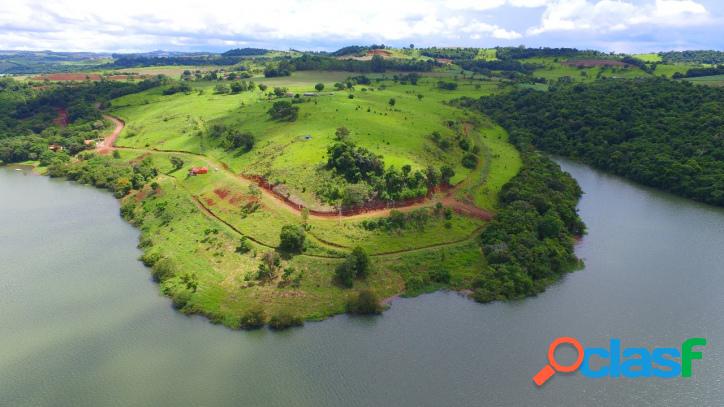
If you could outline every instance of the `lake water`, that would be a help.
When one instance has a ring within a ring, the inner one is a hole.
[[[570,275],[538,297],[512,303],[478,304],[450,292],[393,301],[392,308],[381,317],[363,318],[338,317],[280,333],[267,331],[235,332],[174,311],[138,260],[137,231],[118,217],[118,203],[107,192],[0,168],[0,406],[459,406],[721,405],[724,395],[724,211],[653,191],[567,161],[561,165],[575,176],[586,193],[579,206],[590,231],[577,248],[587,267]],[[530,379],[545,363],[549,341],[562,335],[575,336],[586,346],[606,345],[610,337],[621,338],[625,346],[678,346],[688,337],[707,337],[703,360],[694,361],[694,376],[689,379],[586,379],[579,374],[557,375],[539,390]]]

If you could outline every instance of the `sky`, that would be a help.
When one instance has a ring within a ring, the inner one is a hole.
[[[718,0],[345,0],[265,0],[261,1],[137,0],[1,0],[0,5],[0,49],[72,51],[133,52],[158,50],[181,51],[222,51],[239,47],[255,47],[275,49],[332,50],[348,45],[384,44],[394,46],[466,46],[483,47],[524,45],[529,46],[571,47],[631,53],[691,49],[709,49],[724,50],[724,1]]]

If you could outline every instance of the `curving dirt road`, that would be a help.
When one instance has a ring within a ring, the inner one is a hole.
[[[391,208],[371,209],[360,213],[340,214],[335,211],[326,213],[317,211],[310,211],[310,218],[323,219],[362,219],[389,215],[392,210],[396,210],[404,212],[423,207],[428,207],[439,202],[462,215],[489,221],[493,217],[492,213],[468,203],[457,200],[453,196],[456,186],[448,190],[445,195],[419,201],[412,202],[406,205]],[[258,182],[242,175],[236,174],[225,164],[203,154],[176,150],[143,149],[127,147],[115,147],[115,143],[125,124],[124,120],[104,113],[105,118],[113,122],[115,127],[112,133],[96,146],[96,151],[100,154],[106,154],[117,148],[149,153],[172,153],[196,156],[204,159],[209,167],[220,168],[234,177],[243,181],[258,184]],[[261,192],[279,207],[282,207],[296,214],[301,216],[301,207],[270,189],[262,187]]]
[[[104,155],[107,154],[113,150],[116,140],[126,124],[122,120],[116,117],[104,113],[103,117],[108,120],[109,120],[115,124],[115,127],[111,134],[104,138],[103,142],[96,144],[96,151],[100,154]]]

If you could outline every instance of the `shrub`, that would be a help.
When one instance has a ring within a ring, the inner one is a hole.
[[[447,269],[441,268],[434,270],[430,272],[430,279],[434,282],[440,283],[447,284],[450,282],[451,277],[450,273]]]
[[[286,225],[282,227],[280,234],[280,249],[286,252],[293,253],[300,253],[304,249],[305,235],[304,229],[302,227],[295,225]]]
[[[254,306],[248,310],[241,315],[239,325],[240,329],[257,329],[262,327],[266,322],[266,317],[264,312],[261,306]]]
[[[246,236],[243,236],[240,240],[239,245],[236,249],[236,252],[242,254],[248,253],[252,248]]]
[[[369,256],[363,248],[356,246],[353,250],[347,257],[344,262],[337,266],[335,270],[335,275],[339,283],[345,287],[349,288],[353,286],[354,280],[356,278],[364,278],[369,274],[370,264]]]
[[[356,267],[355,260],[351,257],[347,257],[344,262],[337,266],[335,270],[335,276],[338,282],[343,286],[349,288],[353,286],[355,275],[356,277]]]
[[[153,264],[151,273],[154,280],[158,282],[162,282],[174,276],[177,272],[177,268],[171,259],[167,258],[161,258]]]
[[[182,289],[175,292],[172,296],[172,304],[175,309],[181,309],[185,307],[190,301],[192,297],[192,292],[186,289]]]
[[[274,103],[272,107],[267,112],[273,120],[288,121],[296,121],[298,116],[299,106],[293,106],[291,102],[285,100],[281,100]]]
[[[376,294],[371,289],[363,289],[351,296],[347,304],[347,310],[349,313],[365,315],[380,314],[384,308]]]
[[[478,157],[473,154],[469,153],[464,155],[462,159],[462,165],[466,168],[470,169],[474,169],[477,167],[478,163]]]
[[[281,330],[297,326],[302,326],[304,323],[302,318],[296,315],[292,315],[292,314],[286,311],[281,311],[271,317],[269,321],[269,328],[276,330]]]

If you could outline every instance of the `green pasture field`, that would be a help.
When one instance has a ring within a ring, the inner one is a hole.
[[[655,62],[661,62],[662,60],[661,56],[657,53],[644,53],[640,54],[636,54],[632,55],[634,57],[648,63]]]
[[[713,75],[711,76],[695,77],[683,79],[693,83],[698,84],[712,86],[716,86],[720,87],[724,86],[724,74],[720,75]]]
[[[134,215],[141,218],[144,252],[173,259],[182,271],[161,284],[162,291],[177,302],[184,298],[183,312],[203,314],[230,327],[238,326],[239,317],[251,307],[262,306],[268,316],[284,311],[308,319],[321,319],[343,311],[352,291],[336,284],[333,271],[354,246],[362,246],[371,257],[373,266],[369,277],[355,282],[355,289],[369,287],[382,298],[404,293],[412,295],[445,287],[462,290],[486,264],[476,239],[486,221],[454,212],[444,217],[432,208],[446,197],[440,192],[424,204],[432,215],[423,226],[392,230],[364,228],[364,222],[390,215],[386,212],[347,217],[311,216],[305,221],[298,211],[268,193],[261,194],[253,211],[245,205],[254,200],[252,182],[240,175],[261,175],[284,184],[288,191],[313,207],[329,208],[315,200],[314,187],[328,176],[319,170],[337,127],[348,127],[351,140],[384,157],[385,166],[409,164],[415,169],[446,164],[454,167],[455,200],[495,212],[498,192],[518,171],[522,162],[504,130],[482,115],[453,106],[447,102],[463,96],[476,98],[499,91],[499,81],[460,75],[460,70],[443,69],[421,78],[416,86],[393,81],[394,73],[369,75],[372,85],[357,85],[353,90],[335,91],[333,85],[353,75],[341,72],[296,72],[290,77],[252,79],[269,87],[286,87],[292,93],[314,92],[315,83],[325,83],[325,89],[301,104],[296,122],[272,122],[266,112],[276,100],[257,90],[233,94],[214,94],[215,82],[191,82],[192,92],[163,95],[163,89],[153,89],[112,100],[109,112],[125,120],[126,126],[116,143],[119,160],[136,162],[149,157],[161,173],[156,190],[147,189],[125,199],[134,204]],[[265,252],[278,250],[281,228],[288,224],[306,226],[306,247],[303,254],[283,257],[281,266],[302,282],[296,287],[284,286],[280,278],[262,283],[253,278]],[[213,124],[225,124],[254,134],[257,143],[248,153],[227,152],[206,134]],[[434,130],[451,139],[458,133],[479,149],[479,166],[471,171],[460,164],[463,152],[458,146],[442,151],[429,137]],[[443,268],[451,275],[449,284],[433,282],[428,275]],[[438,89],[438,80],[457,81],[457,89],[450,91]],[[191,272],[199,285],[190,297],[185,286]],[[242,254],[235,252],[241,238],[247,238],[252,250]],[[209,167],[209,174],[188,177],[190,167]],[[183,159],[183,167],[175,171],[169,159],[174,156]],[[392,97],[397,101],[393,108],[388,103]]]
[[[600,75],[607,78],[632,78],[649,76],[650,75],[636,67],[630,67],[626,68],[620,67],[601,67],[579,68],[575,66],[570,66],[562,64],[567,58],[539,57],[532,58],[520,59],[521,63],[532,63],[544,65],[543,67],[535,70],[533,76],[544,78],[548,80],[556,80],[562,77],[569,77],[575,81],[588,82],[593,81]]]

